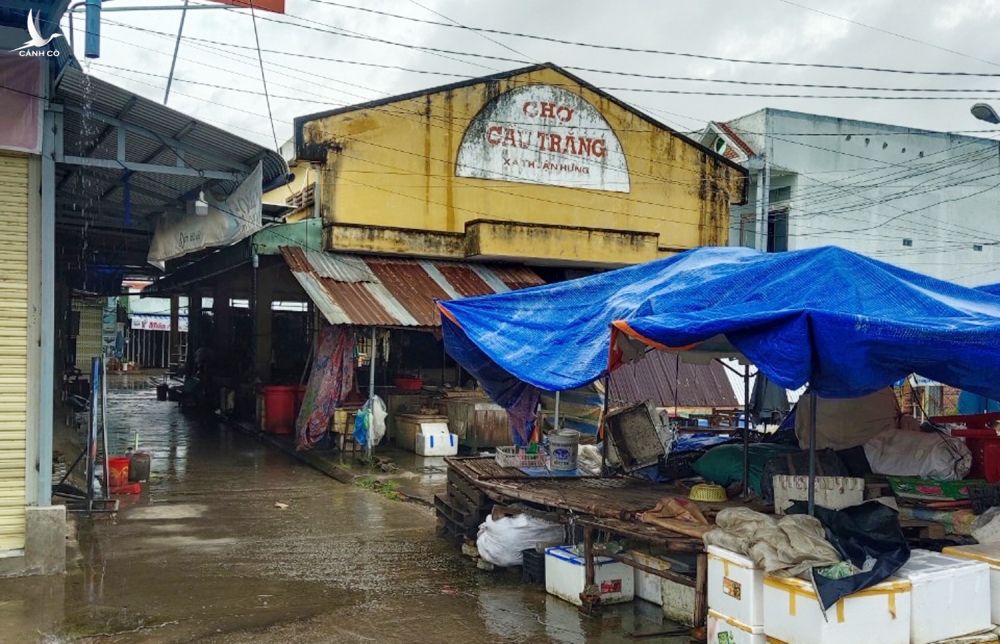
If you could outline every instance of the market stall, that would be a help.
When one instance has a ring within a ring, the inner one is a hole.
[[[474,380],[444,352],[435,300],[504,292],[544,283],[531,269],[521,266],[421,260],[395,257],[324,252],[297,246],[279,246],[279,251],[291,274],[323,318],[312,351],[311,369],[296,427],[296,448],[313,449],[332,432],[340,449],[361,447],[368,453],[382,441],[424,455],[425,447],[440,455],[442,443],[456,449],[452,436],[475,447],[495,444],[496,417],[507,413],[489,402],[477,388]]]
[[[773,382],[790,390],[809,385],[809,406],[801,445],[808,448],[808,513],[813,515],[818,462],[815,412],[822,400],[860,398],[874,393],[913,373],[995,399],[1000,391],[1000,301],[994,296],[902,270],[835,247],[766,255],[737,248],[702,248],[672,258],[561,284],[504,295],[440,303],[448,352],[481,381],[494,400],[515,412],[530,409],[540,390],[566,390],[607,377],[608,371],[651,350],[674,351],[697,361],[731,356],[754,365]],[[514,443],[530,443],[530,425],[512,426]],[[917,438],[896,426],[892,438]],[[749,480],[746,460],[742,480]]]

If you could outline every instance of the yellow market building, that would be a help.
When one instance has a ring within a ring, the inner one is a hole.
[[[746,170],[572,74],[548,63],[297,118],[295,122],[296,184],[311,197],[291,196],[287,185],[264,198],[303,206],[297,216],[322,216],[324,248],[340,252],[402,255],[470,261],[514,261],[535,266],[613,267],[652,260],[698,246],[728,244],[729,206],[745,202]]]

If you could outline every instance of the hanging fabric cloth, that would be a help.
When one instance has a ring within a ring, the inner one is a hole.
[[[349,328],[325,324],[321,330],[316,353],[303,402],[296,424],[296,450],[310,450],[327,434],[331,418],[340,401],[356,388],[355,375],[355,333]]]

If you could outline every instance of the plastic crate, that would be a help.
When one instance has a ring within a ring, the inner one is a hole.
[[[544,553],[539,553],[535,548],[522,550],[523,561],[522,568],[522,579],[523,583],[540,585],[544,586],[545,582],[545,557]]]
[[[1000,482],[1000,437],[993,429],[966,428],[968,429],[952,429],[951,436],[964,439],[972,457],[972,463],[968,478],[984,478],[991,483]]]
[[[545,453],[539,447],[539,451],[533,454],[528,453],[527,448],[512,446],[501,446],[496,448],[496,452],[495,457],[496,463],[502,467],[529,468],[546,467],[547,465]]]

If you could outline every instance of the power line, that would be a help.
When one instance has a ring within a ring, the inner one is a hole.
[[[797,83],[770,81],[755,81],[706,77],[647,74],[617,70],[571,66],[565,69],[625,77],[633,77],[654,80],[734,84],[746,86],[765,86],[816,89],[834,89],[858,91],[909,93],[923,92],[931,94],[968,93],[994,94],[1000,93],[1000,89],[988,88],[938,88],[862,86],[835,84]],[[976,100],[970,96],[921,96],[843,95],[780,93],[757,93],[686,90],[617,86],[602,87],[606,91],[624,91],[642,93],[653,93],[731,97],[800,98],[864,99],[875,100]],[[311,54],[269,49],[261,49],[265,53],[302,57],[346,64],[395,69],[412,73],[433,74],[474,79],[479,76],[437,72],[393,65],[326,57]],[[241,45],[203,38],[187,36],[188,41],[198,41],[224,47],[240,49],[256,49],[250,46]],[[304,25],[292,22],[276,21],[280,24],[340,35],[346,35],[335,31],[325,30],[315,25]],[[169,36],[164,32],[113,21],[109,23],[134,29]],[[414,49],[429,49],[423,46],[398,43],[376,38],[376,41]],[[531,64],[530,60],[502,59],[506,62],[521,64]],[[444,50],[453,53],[463,53],[452,50]],[[260,16],[262,20],[274,20]]]
[[[254,4],[253,0],[249,0],[250,12],[258,60],[266,106],[271,127],[276,152],[280,151],[280,146],[277,135],[267,85],[266,75],[263,62],[258,31]]]
[[[987,64],[995,67],[1000,65],[996,62],[980,58],[952,49],[938,45],[910,36],[868,24],[842,16],[834,14],[789,0],[778,0],[785,4],[816,13],[885,34],[901,39],[931,47],[935,49]]]
[[[697,53],[603,44],[563,39],[550,36],[455,24],[417,18],[380,10],[337,2],[333,0],[308,0],[315,3],[339,7],[345,9],[379,15],[396,19],[442,27],[536,40],[558,44],[612,51],[683,57],[720,62],[774,66],[798,67],[922,75],[990,77],[1000,76],[995,73],[965,72],[901,69],[853,65],[780,61],[724,57]],[[474,55],[463,52],[449,52],[467,55]]]
[[[670,208],[676,210],[683,210],[700,213],[701,209],[684,207],[670,204],[645,201],[622,196],[615,193],[607,193],[606,197],[617,200]],[[527,196],[532,200],[545,202],[577,209],[592,210],[597,212],[606,213],[606,211],[598,208],[532,196]],[[357,141],[361,143],[371,145],[397,152],[416,156],[446,163],[451,163],[431,156],[379,144],[369,141]],[[700,227],[700,222],[695,222],[669,219],[630,213],[626,216],[637,218]],[[526,197],[517,193],[488,186],[470,185],[470,188],[487,190],[521,197]],[[375,189],[411,198],[415,198],[413,196],[379,187]],[[373,160],[353,157],[357,160],[378,165],[386,165]],[[465,208],[454,207],[460,210],[466,210],[481,215],[485,213]],[[215,101],[207,101],[217,105],[238,109]],[[670,179],[653,177],[667,183],[671,183]],[[404,169],[397,166],[390,166],[400,170]],[[353,158],[346,154],[340,153],[345,157]],[[184,82],[181,78],[174,81]],[[727,195],[727,203],[730,201]]]
[[[683,222],[656,217],[652,217],[632,214],[628,216],[632,216],[668,222],[688,224],[691,222]],[[409,154],[416,154],[405,150],[401,150],[397,148],[393,148],[390,146],[382,146],[373,142],[368,142],[362,141],[362,143],[366,143],[371,145]],[[815,233],[793,233],[789,236],[795,237],[799,236],[804,237],[817,235]],[[652,202],[649,202],[616,196],[615,198],[622,199],[639,203],[649,203],[653,206]],[[653,178],[666,183],[678,183],[677,181],[659,177],[651,177]],[[563,205],[572,206],[572,205],[565,202],[560,202],[553,200],[544,200]],[[846,232],[841,230],[831,229],[826,229],[826,232],[839,233]],[[988,236],[988,234],[980,231],[978,234],[977,239]],[[500,192],[517,195],[517,193],[501,190]],[[362,159],[357,159],[364,161],[371,162],[370,160]],[[186,82],[182,79],[176,79],[181,82]],[[875,225],[876,228],[885,224]],[[907,210],[902,213],[907,215]],[[244,90],[252,93],[252,90]],[[668,205],[666,204],[655,204],[658,205]],[[832,149],[828,151],[835,152]],[[950,233],[955,231],[946,231]],[[671,207],[677,208],[677,206],[673,206]],[[238,109],[237,107],[232,109]],[[683,210],[685,208],[679,208]],[[479,187],[485,189],[484,187]]]
[[[464,25],[442,13],[424,5],[416,0],[409,0],[410,3],[415,5],[448,21],[456,26],[464,28]],[[483,33],[477,34],[482,38],[501,47],[506,50],[529,59],[527,55]]]

